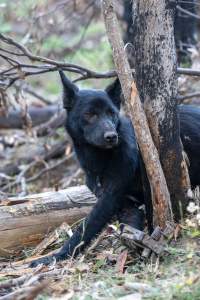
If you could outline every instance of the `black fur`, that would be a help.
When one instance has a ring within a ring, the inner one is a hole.
[[[189,173],[192,187],[194,188],[195,186],[200,185],[200,108],[190,105],[180,105],[179,107],[180,119],[181,138],[184,148],[184,149],[189,159]]]
[[[32,263],[32,266],[42,263],[48,264],[54,256],[57,260],[68,258],[75,252],[77,253],[90,243],[110,220],[114,215],[118,216],[119,221],[127,223],[141,230],[144,228],[144,212],[139,207],[144,204],[140,170],[140,157],[136,141],[133,127],[129,119],[120,115],[119,111],[120,107],[120,91],[115,84],[110,87],[105,91],[100,90],[80,90],[66,78],[63,72],[60,72],[64,90],[64,96],[63,101],[68,113],[66,123],[66,129],[72,138],[77,156],[81,166],[85,172],[87,185],[94,192],[98,199],[98,201],[89,215],[83,223],[79,227],[58,253],[53,256],[48,257]],[[193,185],[200,184],[200,156],[199,152],[200,146],[200,110],[191,106],[180,106],[179,109],[181,121],[181,135],[184,146],[190,161],[190,173]],[[112,139],[107,139],[107,135],[111,135]],[[82,242],[81,246],[76,248]]]

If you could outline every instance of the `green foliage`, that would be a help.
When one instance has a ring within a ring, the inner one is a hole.
[[[57,94],[59,93],[60,89],[59,85],[58,85],[57,81],[48,81],[46,84],[46,91],[50,94],[58,95]]]
[[[27,0],[23,1],[17,0],[19,1],[12,1],[12,7],[10,8],[13,8],[17,17],[22,18],[27,18],[32,10],[34,10],[35,7],[41,5],[45,5],[47,2],[47,0]]]
[[[187,236],[192,238],[196,238],[200,237],[200,230],[196,228],[187,228],[186,233]]]
[[[45,52],[52,50],[61,50],[65,48],[66,44],[63,38],[58,36],[58,35],[53,34],[51,35],[46,39],[45,40],[41,47],[41,50]]]
[[[9,33],[11,30],[12,29],[11,24],[7,23],[3,23],[1,16],[0,18],[0,23],[1,33]]]
[[[98,259],[93,267],[93,272],[97,272],[102,266],[106,265],[106,261],[105,258],[101,258],[103,259]]]

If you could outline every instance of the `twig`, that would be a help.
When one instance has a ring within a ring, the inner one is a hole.
[[[72,185],[70,184],[78,177],[82,174],[83,174],[83,173],[82,169],[78,168],[74,174],[68,178],[68,179],[62,186],[62,188],[66,188]]]
[[[66,63],[54,60],[44,57],[32,54],[27,48],[13,39],[0,33],[0,40],[6,44],[12,46],[17,49],[14,51],[9,50],[9,54],[13,55],[16,57],[21,56],[27,58],[34,63],[37,62],[43,63],[46,65],[41,65],[25,64],[9,56],[1,53],[6,51],[1,47],[0,50],[0,57],[12,66],[11,68],[5,70],[5,69],[0,72],[0,76],[4,79],[9,79],[8,87],[13,84],[16,80],[24,78],[31,75],[35,75],[44,73],[54,71],[61,69],[71,71],[80,74],[84,77],[91,78],[102,78],[102,76],[108,78],[115,76],[112,71],[104,73],[99,73],[80,66],[75,64]],[[35,71],[30,71],[27,69],[39,69]],[[6,50],[7,55],[8,51]]]
[[[30,87],[32,86],[26,86],[21,88],[27,93],[33,96],[37,99],[38,99],[47,104],[52,104],[52,101],[51,101],[45,97],[38,93],[34,91],[36,90],[34,90]]]
[[[182,7],[178,5],[175,7],[180,11],[186,14],[187,15],[188,15],[198,20],[200,20],[200,16],[196,15],[198,14],[193,13],[188,10],[187,10]]]
[[[40,177],[47,172],[51,171],[56,168],[58,167],[67,161],[73,158],[74,157],[74,153],[71,153],[70,155],[64,158],[55,164],[50,167],[47,167],[39,172],[39,173],[27,179],[26,182],[28,183],[32,182],[36,180]]]
[[[194,76],[200,76],[200,70],[193,69],[187,68],[177,68],[177,74],[187,75]]]
[[[94,249],[95,251],[95,249],[100,243],[104,238],[105,236],[105,232],[102,232],[94,241],[86,251],[85,255],[86,255],[90,254]]]
[[[66,113],[63,109],[62,111],[55,115],[46,122],[34,128],[37,135],[39,137],[47,135],[53,132],[53,130],[54,130],[64,125],[64,122],[66,118]]]
[[[51,59],[41,56],[35,55],[24,46],[13,39],[3,34],[0,34],[0,40],[6,45],[14,47],[14,50],[6,49],[0,46],[0,56],[9,66],[3,68],[0,72],[0,84],[3,89],[8,88],[12,85],[18,80],[24,79],[29,76],[44,74],[48,72],[53,72],[62,69],[67,71],[76,73],[80,75],[75,81],[82,80],[93,78],[111,78],[117,76],[117,74],[115,70],[104,72],[97,72],[81,66],[75,64],[67,63]],[[190,69],[178,68],[177,71],[178,74],[183,74],[195,76],[200,76],[200,70],[194,70]],[[24,58],[24,57],[28,58],[31,63],[24,63],[16,58]],[[34,64],[36,63],[44,63],[42,64]],[[131,71],[134,72],[134,70]]]
[[[71,153],[69,156],[65,157],[61,160],[55,164],[50,167],[48,166],[41,170],[40,172],[33,176],[26,179],[26,183],[29,183],[35,181],[40,177],[47,172],[51,171],[61,165],[67,161],[74,158],[74,153]],[[20,175],[15,182],[11,183],[8,184],[1,189],[1,191],[6,191],[17,186],[21,181],[21,175]],[[28,166],[27,167],[24,172],[26,173],[30,168],[31,167],[32,167],[38,162],[33,162]]]
[[[4,281],[0,283],[0,290],[5,289],[7,289],[11,287],[18,286],[22,284],[32,276],[33,275],[28,274],[26,275],[24,275],[18,278],[10,279]]]
[[[47,285],[47,281],[41,284],[37,284],[36,286],[29,287],[25,287],[17,290],[13,292],[8,294],[8,295],[1,297],[1,300],[11,300],[22,299],[31,300],[35,299],[38,295],[38,294],[42,292]]]

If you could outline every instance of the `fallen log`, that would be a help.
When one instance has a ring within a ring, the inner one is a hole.
[[[28,108],[28,112],[31,118],[33,127],[46,122],[58,112],[58,106],[56,105],[47,105],[49,106],[41,107],[36,107],[32,106]],[[21,111],[19,110],[10,110],[7,116],[0,115],[0,129],[22,129],[24,124],[23,123],[23,119],[21,115]]]
[[[21,250],[26,246],[34,245],[41,241],[47,233],[53,229],[59,226],[64,222],[70,225],[85,217],[88,214],[96,200],[95,196],[92,194],[86,186],[79,186],[77,187],[73,187],[55,192],[54,191],[37,194],[19,198],[10,198],[0,201],[0,255],[5,256],[12,253],[12,251]]]

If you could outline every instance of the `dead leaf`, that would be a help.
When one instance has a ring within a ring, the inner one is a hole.
[[[116,268],[118,272],[122,274],[124,271],[125,264],[127,259],[128,251],[129,250],[125,250],[118,256],[117,261]]]
[[[178,224],[175,229],[174,232],[174,238],[176,242],[177,240],[178,235],[179,236],[181,229],[180,225]]]

